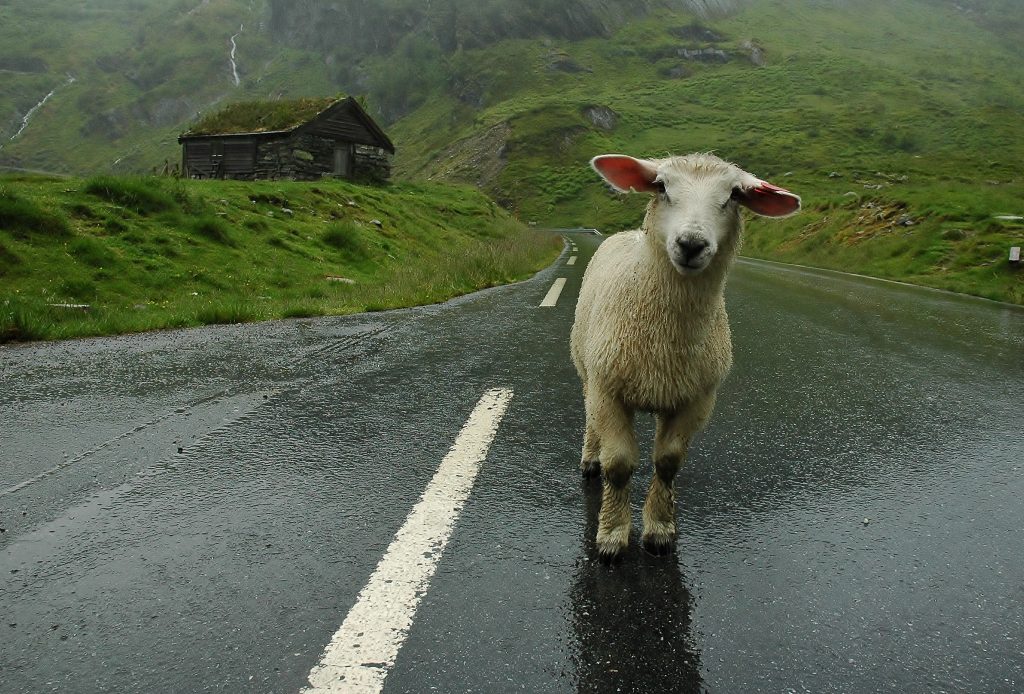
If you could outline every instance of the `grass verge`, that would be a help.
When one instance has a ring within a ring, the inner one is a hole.
[[[0,342],[61,339],[213,324],[353,313],[434,303],[477,290],[522,279],[550,263],[563,246],[559,238],[525,228],[477,191],[465,186],[422,184],[368,187],[333,180],[314,183],[182,181],[158,178],[101,178],[59,181],[18,177],[0,181]]]

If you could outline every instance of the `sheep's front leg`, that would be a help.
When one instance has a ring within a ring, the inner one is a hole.
[[[593,430],[600,442],[599,460],[603,478],[603,493],[597,533],[597,548],[602,558],[612,559],[627,547],[631,525],[630,498],[630,481],[637,464],[639,456],[633,424],[633,413],[616,399],[595,393],[592,388],[588,398]]]
[[[588,395],[588,389],[584,381],[583,390],[586,414],[586,424],[583,442],[580,467],[584,479],[592,479],[600,474],[600,440],[592,422],[593,420],[592,403]]]
[[[642,536],[643,545],[650,553],[661,556],[670,553],[676,539],[674,479],[684,460],[693,435],[703,427],[709,417],[714,406],[715,398],[714,393],[692,403],[680,411],[667,415],[657,415],[656,420],[656,432],[654,454],[655,471],[644,506],[643,517],[644,528]]]

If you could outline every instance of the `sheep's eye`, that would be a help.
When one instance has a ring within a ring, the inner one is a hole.
[[[726,209],[730,203],[739,199],[741,192],[739,188],[733,188],[730,197],[724,201],[721,205],[722,209]]]

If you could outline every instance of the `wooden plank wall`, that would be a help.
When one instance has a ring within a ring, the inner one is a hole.
[[[358,126],[372,144],[364,144],[338,136],[328,137],[311,129],[301,128],[289,134],[246,138],[214,137],[185,141],[183,158],[188,177],[245,180],[285,179],[314,180],[335,175],[335,152],[338,147],[350,147],[353,154],[352,165],[349,178],[384,181],[390,177],[391,157],[387,151],[379,147],[370,133],[357,121],[353,120],[349,125]],[[353,127],[347,132],[356,132]]]
[[[368,145],[375,145],[379,144],[371,133],[356,116],[349,106],[341,106],[334,109],[301,128],[304,132],[328,139]]]

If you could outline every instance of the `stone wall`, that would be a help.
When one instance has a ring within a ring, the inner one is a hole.
[[[383,182],[389,180],[391,173],[391,155],[382,148],[366,145],[355,145],[354,170],[354,178],[360,180],[366,180],[378,182]]]
[[[260,141],[257,149],[254,178],[259,179],[279,179],[312,180],[334,176],[334,163],[335,141],[303,133],[294,133],[284,137]],[[352,178],[356,179],[382,182],[389,179],[391,171],[390,155],[384,149],[363,145],[355,145]]]

